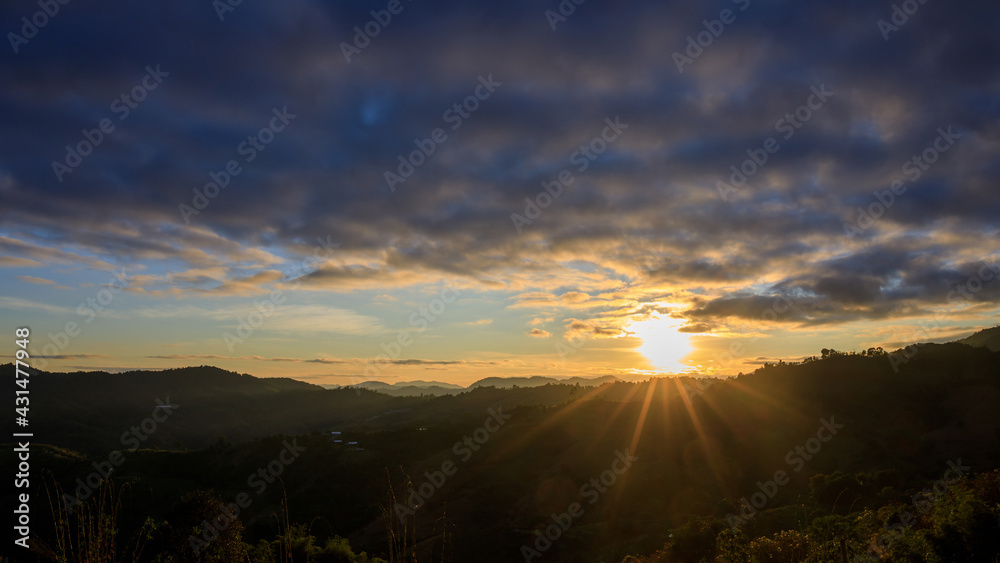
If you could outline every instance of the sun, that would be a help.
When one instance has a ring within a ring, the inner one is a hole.
[[[642,343],[637,349],[655,368],[668,372],[678,373],[691,370],[692,366],[684,363],[683,359],[693,351],[689,336],[676,330],[683,324],[675,319],[656,317],[652,317],[646,320],[635,322],[627,329],[636,337],[641,339]]]

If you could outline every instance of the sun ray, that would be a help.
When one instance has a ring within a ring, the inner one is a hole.
[[[748,395],[754,399],[760,401],[769,405],[775,409],[781,411],[787,415],[795,417],[799,419],[805,419],[802,411],[777,400],[772,396],[751,387],[739,381],[734,378],[726,382],[735,389]]]
[[[554,413],[547,417],[539,424],[533,428],[522,433],[516,438],[505,442],[505,447],[498,448],[495,455],[503,455],[509,451],[516,451],[521,448],[537,435],[542,434],[578,409],[585,405],[589,400],[598,396],[604,392],[603,386],[599,386],[591,389],[572,402],[561,407]]]
[[[642,387],[642,383],[631,385],[625,396],[621,399],[613,412],[608,418],[609,422],[617,419],[625,408],[632,402],[633,398],[636,394],[641,393]],[[592,452],[598,442],[611,427],[611,424],[606,424],[595,436],[588,451],[588,455]]]
[[[717,483],[721,486],[725,483],[721,470],[717,462],[720,455],[715,451],[703,426],[701,421],[698,417],[690,396],[679,380],[675,380],[675,384],[679,392],[681,401],[687,411],[696,433],[698,435],[701,447],[705,456],[705,460]]]
[[[657,381],[656,377],[649,380],[648,388],[640,411],[635,430],[629,447],[630,451],[635,452],[644,427],[645,423],[652,399],[656,389]]]
[[[634,432],[629,446],[626,455],[632,455],[638,457],[638,452],[637,447],[643,431],[653,398],[657,390],[658,378],[651,378],[648,382],[646,391],[642,406],[639,412]],[[610,494],[608,505],[613,508],[617,508],[627,488],[626,485],[629,479],[629,473],[625,472],[619,476],[620,482],[620,486],[616,486]],[[636,393],[630,392],[625,401],[623,401],[622,406],[631,402],[632,395]],[[640,390],[643,384],[636,384],[634,390]],[[621,409],[621,406],[616,412],[616,416]]]

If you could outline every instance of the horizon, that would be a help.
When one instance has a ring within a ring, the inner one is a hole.
[[[51,371],[165,369],[207,362],[237,372],[330,384],[434,380],[466,386],[485,377],[612,375],[626,381],[673,374],[732,375],[781,359],[795,362],[825,349],[852,350],[954,340],[995,324],[1000,312],[999,200],[995,191],[998,116],[993,4],[958,10],[927,2],[899,21],[891,6],[853,1],[837,9],[743,0],[672,5],[644,2],[627,6],[450,3],[445,7],[406,2],[351,5],[298,0],[277,6],[202,4],[80,7],[68,4],[32,24],[38,3],[13,3],[0,11],[8,42],[0,103],[9,131],[0,142],[0,246],[2,331],[30,326],[33,366]]]
[[[325,387],[348,387],[372,383],[401,386],[418,384],[456,386],[462,389],[469,389],[474,385],[488,379],[552,379],[560,382],[573,379],[592,380],[613,377],[617,382],[630,383],[643,383],[655,379],[670,379],[679,377],[731,379],[741,375],[749,375],[769,364],[799,365],[821,358],[815,354],[794,358],[775,357],[772,361],[762,361],[747,373],[717,374],[703,374],[692,371],[683,373],[657,373],[649,374],[643,378],[622,378],[612,374],[594,375],[548,375],[534,374],[489,376],[462,384],[439,380],[427,379],[369,379],[353,378],[352,382],[347,384],[317,383],[293,376],[260,374],[230,370],[217,365],[205,364],[155,368],[145,368],[125,367],[108,369],[94,368],[73,371],[82,373],[101,372],[113,374],[132,372],[153,372],[183,369],[210,368],[265,379],[270,378],[291,379]],[[1000,328],[1000,323],[990,327],[986,327],[957,339],[940,339],[936,341],[914,342],[895,350],[882,350],[895,371],[897,366],[909,360],[909,347],[927,344],[946,344],[959,342],[977,334]],[[876,347],[862,348],[858,350],[843,350],[829,349],[829,352],[844,355],[864,355],[866,351]],[[51,373],[70,373],[66,371],[47,370]],[[896,360],[892,361],[894,355]]]

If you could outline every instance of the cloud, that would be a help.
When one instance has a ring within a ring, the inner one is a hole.
[[[16,276],[16,279],[26,283],[50,286],[56,289],[72,289],[54,281],[38,277],[21,275],[23,276]]]
[[[36,310],[65,315],[73,312],[73,308],[57,306],[18,298],[0,296],[0,308],[6,309],[29,310]]]
[[[0,267],[34,267],[41,266],[42,263],[36,260],[20,257],[4,256],[0,256]]]
[[[390,363],[397,365],[453,365],[465,363],[461,361],[447,361],[431,360],[409,359],[405,359],[401,360],[392,360]]]
[[[706,323],[694,323],[685,325],[678,328],[677,331],[683,333],[707,333],[712,332],[714,327],[710,324]]]
[[[8,256],[8,263],[12,265],[18,264],[18,258],[20,263],[26,265],[34,263],[51,263],[71,265],[82,265],[89,268],[109,271],[115,268],[109,263],[91,256],[70,252],[44,245],[26,241],[11,237],[0,235],[0,252]]]
[[[435,360],[413,359],[399,359],[388,362],[394,365],[422,366],[426,366],[443,365],[441,366],[456,365],[475,366],[479,367],[484,366],[494,366],[501,365],[509,362],[499,361],[490,361],[450,360]]]
[[[547,331],[541,329],[535,328],[528,332],[529,335],[536,338],[547,338],[551,337],[551,333]]]
[[[266,328],[272,330],[315,333],[320,332],[366,335],[382,332],[384,328],[377,318],[350,310],[341,308],[321,305],[279,305],[272,317],[267,320]]]
[[[566,330],[564,334],[567,339],[572,339],[576,337],[612,337],[623,336],[627,333],[622,326],[620,321],[605,319],[588,319],[584,320],[576,319],[568,319],[566,323]]]
[[[367,335],[382,332],[384,328],[379,320],[375,317],[347,309],[332,306],[316,304],[303,304],[273,303],[275,309],[261,329],[300,332],[324,332]],[[176,318],[202,318],[235,323],[238,318],[244,317],[257,310],[253,303],[235,304],[224,307],[207,308],[192,306],[164,306],[125,310],[119,314],[127,317],[153,319]]]
[[[584,302],[589,300],[591,298],[588,294],[581,292],[577,292],[567,292],[560,296],[560,298],[563,302],[575,304]]]
[[[619,336],[626,316],[643,316],[659,302],[676,303],[671,313],[689,322],[684,331],[759,318],[781,296],[796,303],[774,322],[836,325],[865,319],[914,319],[946,304],[948,293],[967,281],[999,229],[997,105],[1000,7],[994,2],[931,3],[886,42],[874,22],[889,17],[887,6],[850,0],[837,11],[821,4],[749,7],[721,38],[680,74],[670,56],[714,14],[703,5],[644,1],[622,6],[589,4],[553,33],[534,3],[447,2],[408,13],[348,64],[334,46],[370,18],[364,5],[296,0],[239,7],[240,26],[220,25],[201,8],[135,4],[59,14],[63,32],[32,42],[0,69],[8,134],[0,142],[0,267],[59,271],[136,269],[129,291],[139,316],[231,319],[240,314],[212,299],[292,289],[288,276],[313,254],[316,239],[338,241],[336,252],[296,279],[310,295],[411,289],[457,279],[472,291],[541,319],[564,319],[556,311],[573,311],[568,333]],[[359,311],[303,307],[267,321],[271,330],[289,330],[373,334],[383,329],[377,318]],[[116,130],[60,183],[50,167],[80,135],[105,117],[115,120]],[[385,184],[384,175],[438,126],[450,137],[393,192]],[[110,111],[110,103],[139,82],[150,63],[171,73],[124,121]],[[768,137],[781,145],[728,202],[716,190]],[[510,219],[565,169],[575,178],[519,235]],[[187,224],[178,212],[233,158],[244,169]],[[265,125],[280,105],[298,116],[249,162],[237,151],[242,141]],[[442,115],[473,91],[482,75],[502,83],[455,131]],[[908,187],[863,234],[849,239],[843,229],[898,180]],[[903,167],[950,125],[962,136],[917,179]],[[585,167],[569,160],[616,116],[629,126]],[[777,128],[822,84],[835,94],[787,137]],[[987,308],[1000,306],[1000,283],[986,283],[964,305]],[[5,308],[46,310],[10,284]],[[177,302],[193,296],[206,301],[201,314]],[[176,37],[188,38],[188,49],[163,52]]]
[[[100,358],[113,358],[111,356],[100,354],[61,354],[57,355],[36,355],[35,358],[41,358],[55,360],[87,359]],[[4,356],[7,357],[14,357],[12,356]]]
[[[243,360],[267,362],[298,363],[313,363],[337,365],[340,364],[350,364],[361,363],[361,360],[346,360],[340,359],[318,358],[307,359],[284,357],[265,357],[256,355],[246,356],[226,356],[210,354],[176,354],[172,355],[147,355],[146,358],[153,359],[163,359],[184,361],[215,360]]]

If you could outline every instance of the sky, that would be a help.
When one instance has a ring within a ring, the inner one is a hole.
[[[465,384],[490,376],[615,376],[633,381],[660,374],[732,375],[777,360],[796,361],[825,349],[854,350],[950,340],[996,325],[1000,299],[1000,64],[1000,5],[990,1],[804,2],[757,0],[677,2],[379,0],[358,2],[214,0],[136,3],[14,0],[0,6],[0,52],[0,325],[13,357],[15,328],[29,327],[32,364],[50,371],[156,369],[206,364],[253,375],[292,377],[318,384],[428,380]]]

